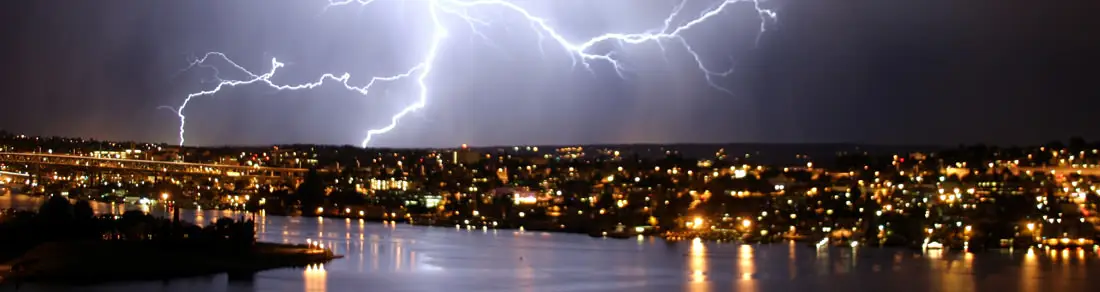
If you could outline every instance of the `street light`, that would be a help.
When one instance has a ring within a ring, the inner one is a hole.
[[[169,196],[169,194],[167,193],[162,193],[161,196],[162,200],[168,200]]]

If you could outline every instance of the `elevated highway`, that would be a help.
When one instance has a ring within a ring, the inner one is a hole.
[[[1050,173],[1055,174],[1076,174],[1083,175],[1100,176],[1100,167],[1082,167],[1060,166],[1047,166],[1043,167],[1019,167],[1013,168],[1018,172],[1027,172],[1025,171]]]
[[[303,168],[289,168],[211,164],[144,160],[104,158],[59,154],[28,153],[0,152],[0,164],[73,168],[84,170],[109,170],[147,173],[151,175],[184,175],[218,177],[292,178],[302,177],[310,170]]]

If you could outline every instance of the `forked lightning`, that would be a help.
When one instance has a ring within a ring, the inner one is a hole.
[[[681,14],[687,0],[675,6],[659,28],[639,33],[605,33],[580,42],[569,41],[549,21],[508,0],[348,0],[338,1],[330,0],[325,10],[352,5],[366,6],[378,1],[422,1],[426,3],[426,15],[433,27],[426,53],[421,60],[406,71],[390,76],[372,77],[362,85],[353,85],[351,74],[324,74],[312,82],[293,85],[277,84],[269,80],[285,65],[273,57],[270,70],[258,75],[234,62],[223,53],[211,52],[193,60],[190,67],[198,66],[211,67],[206,62],[211,58],[220,58],[237,70],[247,75],[248,79],[238,80],[220,79],[218,69],[214,68],[217,85],[210,89],[189,94],[178,107],[162,107],[175,111],[179,118],[179,143],[184,146],[186,123],[185,110],[193,98],[215,94],[228,87],[256,84],[260,84],[279,90],[298,90],[311,89],[329,82],[339,83],[347,89],[366,96],[374,85],[411,78],[415,79],[418,89],[416,101],[392,116],[387,126],[368,130],[362,142],[362,147],[367,147],[376,135],[384,134],[396,128],[403,117],[426,106],[430,95],[430,88],[427,79],[432,73],[444,41],[450,32],[442,17],[451,17],[460,20],[469,26],[468,30],[482,38],[489,39],[477,29],[492,23],[474,16],[471,12],[483,9],[502,9],[522,16],[539,39],[540,52],[545,41],[551,41],[560,46],[563,51],[571,56],[574,66],[579,65],[590,71],[592,62],[603,62],[610,65],[621,78],[626,68],[613,52],[595,52],[598,45],[614,42],[620,45],[634,45],[646,43],[656,43],[663,51],[668,41],[681,46],[689,53],[709,84],[716,89],[730,94],[729,90],[716,84],[712,78],[726,76],[732,73],[732,68],[720,71],[709,68],[682,34],[703,23],[720,16],[740,3],[750,4],[760,17],[760,29],[757,39],[765,32],[768,23],[775,20],[776,14],[773,10],[762,8],[759,0],[724,0],[711,8],[703,11],[696,18],[684,19]]]

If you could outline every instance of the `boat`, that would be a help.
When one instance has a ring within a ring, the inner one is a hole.
[[[608,237],[616,239],[627,239],[632,237],[631,235],[624,232],[612,232],[607,234],[607,238]]]
[[[622,239],[627,239],[631,237],[631,235],[624,232],[617,232],[597,231],[592,231],[587,234],[591,237],[607,238]]]

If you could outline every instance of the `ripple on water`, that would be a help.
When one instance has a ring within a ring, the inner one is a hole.
[[[1090,252],[1051,252],[1040,250],[1032,252],[965,254],[915,254],[909,250],[839,248],[819,250],[801,245],[743,245],[726,243],[680,242],[668,244],[659,239],[629,240],[611,240],[580,235],[504,230],[457,230],[453,228],[382,224],[267,216],[257,219],[260,239],[264,241],[302,243],[319,240],[345,257],[320,266],[303,269],[280,269],[258,273],[251,282],[231,282],[223,275],[158,282],[134,282],[82,287],[81,291],[506,291],[786,291],[817,290],[840,291],[1089,291],[1089,279],[1100,277],[1100,256]],[[219,216],[240,216],[237,212],[183,210],[180,218],[206,218],[211,221]],[[22,207],[35,208],[38,204],[31,198],[0,197],[0,208]],[[56,291],[67,289],[37,285],[24,285],[17,291]],[[110,205],[100,205],[97,210],[110,210]]]

